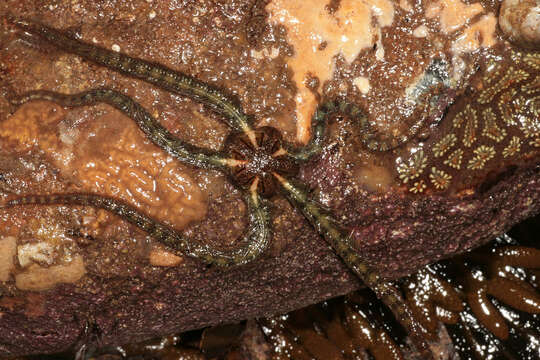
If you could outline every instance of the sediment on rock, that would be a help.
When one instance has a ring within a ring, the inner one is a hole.
[[[142,1],[127,5],[112,1],[51,4],[45,8],[33,1],[8,0],[0,5],[2,20],[8,14],[49,25],[92,44],[156,62],[210,84],[232,98],[258,126],[273,126],[287,142],[300,147],[310,133],[310,117],[320,100],[344,100],[361,110],[362,117],[336,113],[330,120],[323,151],[308,162],[298,162],[298,181],[310,189],[309,195],[351,232],[352,247],[382,276],[391,280],[414,272],[426,264],[480,246],[518,222],[540,212],[540,127],[538,121],[538,73],[540,54],[511,46],[496,27],[497,11],[489,0],[468,5],[460,0],[429,2],[423,9],[384,1],[384,11],[376,16],[368,0],[358,12],[349,12],[352,1],[312,3],[316,24],[303,19],[301,28],[289,1],[213,2]],[[362,286],[303,217],[279,193],[268,200],[273,238],[268,249],[252,263],[225,269],[207,265],[159,243],[141,229],[104,210],[79,205],[11,207],[0,211],[0,356],[59,352],[82,345],[102,347],[223,323],[282,313],[352,291]],[[178,138],[214,152],[223,149],[231,132],[221,117],[201,104],[87,61],[26,35],[3,20],[0,24],[0,204],[19,195],[93,193],[121,200],[199,243],[221,248],[234,248],[247,222],[242,186],[235,186],[226,173],[184,165],[150,142],[129,117],[105,104],[68,109],[49,101],[34,101],[14,110],[8,100],[12,94],[41,89],[73,94],[105,85],[131,97]],[[349,47],[341,43],[347,21],[356,22],[371,19],[357,36],[364,41]],[[446,4],[457,3],[464,12],[456,18]],[[292,18],[279,17],[285,9]]]

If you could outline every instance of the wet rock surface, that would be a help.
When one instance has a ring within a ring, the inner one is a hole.
[[[104,105],[67,110],[48,102],[29,103],[15,112],[7,101],[8,95],[39,88],[72,93],[105,85],[127,93],[143,105],[177,136],[198,145],[219,150],[229,131],[219,117],[200,105],[90,63],[33,39],[23,37],[3,20],[7,13],[32,19],[72,33],[83,40],[166,65],[212,84],[235,97],[258,124],[276,127],[289,142],[297,136],[295,97],[299,90],[289,59],[296,55],[285,25],[269,24],[264,2],[233,1],[219,2],[138,1],[127,4],[115,1],[38,2],[9,0],[0,6],[0,196],[4,200],[15,194],[61,193],[70,191],[95,192],[123,199],[201,242],[217,246],[232,246],[245,225],[245,210],[239,193],[221,173],[182,166],[146,140],[128,118]],[[346,118],[332,122],[329,142],[322,154],[301,168],[300,179],[314,189],[313,195],[351,229],[357,250],[388,279],[403,276],[430,262],[479,246],[519,221],[540,212],[539,121],[521,126],[502,121],[489,137],[481,135],[488,123],[481,115],[489,105],[477,105],[479,124],[454,126],[463,110],[491,84],[483,74],[490,69],[490,60],[506,66],[512,61],[511,48],[499,33],[493,34],[493,43],[471,41],[482,31],[468,33],[469,25],[487,25],[497,10],[488,2],[470,10],[470,20],[443,28],[444,2],[433,2],[432,17],[425,20],[425,8],[394,7],[394,25],[382,27],[378,46],[384,48],[384,58],[370,46],[350,61],[336,53],[332,75],[320,85],[316,73],[310,85],[315,97],[342,97],[363,107],[379,130],[399,134],[411,127],[426,105],[430,110],[422,131],[404,146],[386,153],[373,153],[363,148],[357,126]],[[0,269],[0,356],[62,351],[81,343],[105,346],[216,324],[288,311],[357,289],[361,285],[309,225],[282,197],[272,199],[273,238],[271,248],[254,263],[223,270],[170,252],[135,227],[104,211],[81,207],[29,207],[0,210],[0,236],[6,248],[12,249],[5,239],[15,239],[18,249],[27,249],[25,263],[18,252],[11,266]],[[419,95],[415,108],[404,94],[435,58],[445,58],[453,84],[437,84],[435,103]],[[528,119],[538,106],[538,77],[537,58],[520,55],[528,76],[519,83],[519,95],[512,93],[514,83],[503,83],[510,97],[508,101],[518,107],[523,86],[533,86],[521,117]],[[463,152],[462,169],[447,166],[435,150],[453,130]],[[25,284],[42,283],[37,273],[54,281],[45,288],[21,286],[20,279],[29,279]],[[513,137],[521,141],[515,157],[506,157]],[[411,172],[420,150],[425,154],[417,177]],[[482,157],[481,146],[492,147],[495,155]],[[492,162],[478,169],[469,168],[483,160]],[[451,176],[452,184],[443,188],[445,175]],[[493,98],[502,101],[503,94],[497,91]]]
[[[506,35],[512,41],[522,46],[528,47],[536,50],[540,49],[540,2],[533,0],[508,0],[502,2],[499,18],[501,28]]]

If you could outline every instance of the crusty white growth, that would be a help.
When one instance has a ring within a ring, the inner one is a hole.
[[[9,280],[12,272],[15,266],[14,261],[14,257],[16,253],[17,242],[16,237],[8,236],[0,239],[0,282],[5,282]]]
[[[384,60],[384,49],[380,40],[381,36],[381,28],[391,26],[394,20],[394,5],[392,1],[386,0],[342,0],[339,7],[335,13],[331,13],[327,10],[328,0],[295,1],[285,0],[274,0],[269,2],[266,8],[270,16],[269,21],[273,24],[278,24],[286,27],[288,40],[295,48],[295,55],[288,60],[288,65],[293,71],[294,80],[298,88],[298,93],[295,99],[297,106],[296,114],[297,120],[297,139],[299,143],[306,144],[310,137],[311,117],[317,106],[317,100],[312,91],[305,86],[305,81],[308,74],[315,74],[322,83],[331,78],[334,72],[334,56],[341,55],[349,63],[353,61],[362,49],[370,48],[378,42],[377,60]]]
[[[499,23],[502,30],[509,39],[511,41],[521,46],[534,49],[540,49],[540,0],[504,0],[500,8]]]

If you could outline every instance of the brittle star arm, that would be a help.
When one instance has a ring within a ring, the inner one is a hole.
[[[60,31],[50,27],[25,20],[8,17],[9,21],[29,34],[38,36],[63,50],[80,56],[88,60],[132,77],[137,78],[173,93],[188,97],[202,103],[217,113],[223,116],[230,128],[247,134],[251,142],[255,145],[255,140],[253,132],[253,127],[249,118],[238,105],[218,90],[192,77],[170,69],[160,64],[139,59],[94,45],[85,43],[65,34]]]
[[[94,194],[87,194],[45,195],[22,197],[9,201],[1,207],[36,204],[41,205],[64,204],[92,206],[107,210],[131,222],[168,247],[182,251],[186,255],[198,258],[207,263],[223,266],[244,264],[258,257],[267,247],[271,236],[269,215],[269,211],[263,200],[256,191],[258,179],[249,189],[245,199],[248,210],[249,223],[246,229],[241,245],[230,251],[224,251],[202,244],[193,244],[173,229],[150,218],[133,207],[115,199]],[[238,165],[239,160],[231,159],[220,153],[206,150],[184,142],[177,138],[166,129],[139,104],[124,94],[108,89],[96,89],[76,94],[70,95],[47,91],[33,91],[11,99],[12,104],[20,105],[28,101],[37,100],[48,100],[70,107],[89,105],[101,102],[106,103],[118,109],[135,121],[144,133],[157,145],[181,161],[197,167],[218,169],[222,170]]]
[[[288,155],[298,161],[305,162],[315,155],[321,152],[326,142],[326,129],[330,118],[335,115],[342,115],[349,116],[359,129],[359,139],[368,150],[376,152],[383,152],[392,150],[408,142],[417,135],[425,125],[429,117],[437,117],[436,111],[440,106],[439,101],[440,93],[450,90],[453,85],[448,76],[448,64],[442,60],[437,58],[432,60],[424,73],[418,79],[415,86],[411,88],[405,96],[408,102],[414,103],[421,111],[416,120],[404,130],[397,133],[378,130],[373,124],[366,112],[358,105],[341,100],[325,102],[318,106],[311,119],[311,139],[305,146],[297,148],[290,144],[285,149]],[[431,93],[438,94],[430,97]]]
[[[220,152],[213,152],[182,141],[172,134],[138,103],[122,93],[109,89],[101,88],[70,95],[43,90],[32,91],[19,96],[11,97],[10,102],[15,105],[21,105],[29,101],[38,100],[45,100],[54,102],[67,107],[74,107],[105,103],[110,105],[119,110],[135,121],[138,126],[153,143],[177,159],[185,163],[199,168],[223,170],[237,166],[242,165],[241,161],[233,159]]]
[[[357,105],[343,101],[338,100],[336,101],[329,101],[318,106],[311,119],[311,130],[312,136],[309,142],[304,146],[298,148],[291,144],[287,145],[285,148],[287,155],[300,162],[304,162],[321,152],[326,143],[328,122],[331,117],[342,115],[351,117],[352,121],[358,126],[360,142],[370,151],[384,152],[394,149],[407,142],[424,126],[426,116],[419,117],[416,123],[408,129],[405,133],[395,135],[378,131],[371,123],[366,113]]]
[[[295,147],[291,144],[288,144],[285,148],[287,155],[298,161],[304,162],[321,152],[325,144],[327,124],[328,120],[334,111],[334,102],[327,102],[317,107],[311,119],[311,132],[312,136],[308,144],[302,147]]]
[[[311,119],[311,132],[312,136],[309,142],[305,146],[298,148],[291,144],[286,147],[287,155],[298,161],[305,162],[322,151],[326,144],[328,123],[333,116],[350,116],[359,129],[360,139],[366,148],[373,151],[386,151],[395,148],[407,140],[404,135],[400,138],[389,135],[384,135],[376,131],[370,123],[368,117],[364,111],[357,105],[340,100],[325,102],[318,106]]]
[[[245,201],[247,205],[248,223],[239,245],[229,250],[220,250],[205,244],[197,243],[189,239],[170,227],[151,218],[138,210],[134,207],[123,202],[112,198],[94,194],[64,194],[27,196],[19,197],[0,204],[0,208],[6,208],[25,205],[73,205],[90,206],[106,210],[128,221],[143,230],[150,236],[169,248],[178,250],[184,254],[201,260],[206,263],[221,266],[241,265],[250,262],[259,256],[268,246],[271,235],[269,210],[263,199],[256,193],[256,184],[250,188],[245,197]]]
[[[298,209],[318,232],[329,244],[351,270],[390,308],[396,318],[409,333],[414,344],[427,360],[432,358],[423,335],[424,330],[414,316],[411,310],[404,300],[397,287],[391,282],[385,281],[367,264],[363,260],[352,247],[348,233],[319,205],[308,197],[308,193],[299,186],[275,173],[273,174],[281,186],[282,192],[293,206]]]

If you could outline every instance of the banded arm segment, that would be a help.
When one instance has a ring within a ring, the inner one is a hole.
[[[8,208],[16,206],[33,205],[72,205],[89,206],[106,210],[124,219],[140,228],[150,236],[171,249],[179,250],[182,254],[199,259],[206,263],[223,267],[248,263],[256,258],[267,249],[271,235],[269,210],[263,199],[254,191],[250,191],[245,198],[247,205],[248,223],[243,235],[239,241],[239,245],[229,250],[216,249],[208,245],[195,242],[168,226],[155,220],[144,214],[134,207],[123,202],[112,198],[93,194],[67,194],[24,196],[13,199],[1,204],[0,208]]]
[[[195,146],[179,139],[171,133],[154,118],[146,109],[126,95],[112,89],[101,88],[70,95],[44,90],[33,91],[10,99],[12,104],[21,105],[29,101],[38,100],[45,100],[54,102],[66,107],[75,107],[105,103],[114,107],[135,121],[138,126],[153,143],[184,163],[201,168],[223,170],[227,167],[233,167],[241,164],[238,160],[232,159],[219,152],[212,152],[206,149]]]
[[[60,49],[80,56],[88,60],[132,77],[137,78],[173,93],[188,97],[203,104],[217,113],[222,115],[230,128],[247,133],[250,139],[254,142],[253,126],[249,117],[245,114],[240,106],[236,104],[219,90],[192,77],[159,64],[133,57],[78,40],[56,29],[23,19],[8,17],[8,21],[31,35],[39,36]]]
[[[395,317],[408,332],[416,348],[428,359],[434,359],[422,334],[426,331],[415,318],[413,314],[396,285],[381,278],[376,271],[366,264],[353,248],[348,233],[319,205],[308,197],[308,193],[299,186],[278,175],[274,174],[281,186],[281,190],[291,204],[301,211],[303,215],[336,252],[350,269],[370,288],[374,291],[376,295],[393,313]]]

